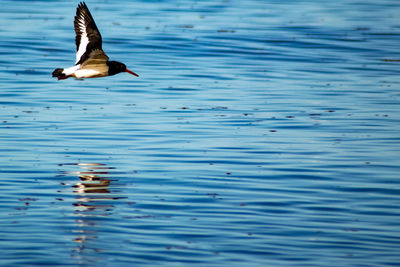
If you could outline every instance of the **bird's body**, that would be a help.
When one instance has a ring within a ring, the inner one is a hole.
[[[59,78],[57,80],[66,79],[70,77],[81,78],[91,78],[109,76],[122,72],[127,72],[133,75],[138,76],[137,74],[127,69],[125,64],[115,61],[109,61],[108,57],[102,49],[102,38],[93,18],[87,6],[83,1],[78,5],[74,23],[76,38],[75,40],[76,44],[76,60],[75,65],[69,68],[62,69],[60,68],[54,70],[51,76]]]

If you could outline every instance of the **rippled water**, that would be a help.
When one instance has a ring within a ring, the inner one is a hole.
[[[71,66],[75,62],[73,20],[77,1],[3,1],[0,13],[0,230],[0,266],[44,265],[127,266],[138,265],[203,266],[397,266],[400,261],[400,135],[400,48],[400,3],[394,0],[374,1],[225,1],[87,1],[103,37],[103,47],[111,59],[122,61],[141,77],[124,74],[98,79],[56,81],[50,75],[54,68]]]

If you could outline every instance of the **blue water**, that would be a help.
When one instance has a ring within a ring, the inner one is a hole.
[[[0,14],[0,266],[146,266],[400,266],[400,23],[400,2],[395,0],[371,1],[235,1],[86,1],[103,36],[103,47],[111,59],[121,61],[138,74],[139,78],[125,73],[107,78],[58,81],[50,76],[53,69],[72,66],[75,61],[73,21],[77,1],[4,1]]]

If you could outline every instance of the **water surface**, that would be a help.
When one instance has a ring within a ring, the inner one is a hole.
[[[120,61],[139,74],[139,78],[126,74],[98,79],[56,81],[51,75],[52,69],[71,66],[75,62],[73,19],[77,2],[63,1],[3,1],[0,16],[0,230],[0,266],[60,265],[71,266],[128,266],[137,265],[188,266],[397,266],[400,261],[400,184],[399,179],[400,67],[400,4],[395,0],[375,1],[230,1],[86,1],[103,36],[103,47],[111,59]]]

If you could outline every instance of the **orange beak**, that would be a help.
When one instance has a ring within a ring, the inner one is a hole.
[[[139,77],[139,75],[133,72],[128,69],[125,69],[125,72],[127,72],[135,76]]]

